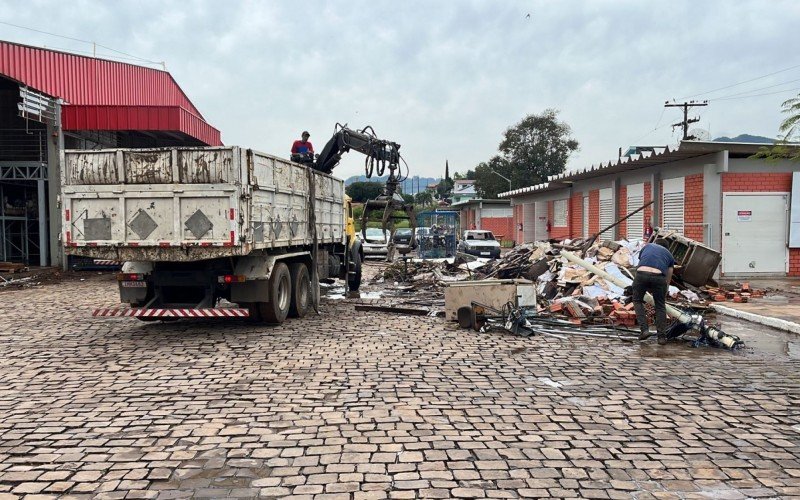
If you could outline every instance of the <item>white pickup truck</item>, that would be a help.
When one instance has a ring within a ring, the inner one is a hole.
[[[272,323],[282,323],[287,316],[304,316],[318,296],[314,278],[344,278],[353,291],[360,286],[362,251],[354,230],[350,202],[345,193],[343,181],[312,168],[251,150],[234,146],[144,149],[70,150],[63,152],[61,202],[63,221],[62,241],[68,254],[125,261],[119,280],[120,300],[131,307],[99,309],[93,313],[98,316],[130,316],[145,320],[185,317],[246,316]]]
[[[501,245],[495,238],[492,232],[487,230],[468,230],[464,232],[463,239],[458,242],[457,251],[471,255],[488,258],[499,258],[501,251]]]

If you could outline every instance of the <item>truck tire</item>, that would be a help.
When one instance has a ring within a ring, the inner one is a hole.
[[[286,318],[289,312],[292,296],[292,288],[290,272],[287,266],[284,262],[278,262],[275,265],[270,276],[268,284],[269,293],[268,302],[259,302],[258,307],[263,321],[270,324],[281,324]]]
[[[308,312],[312,299],[311,286],[308,268],[304,263],[299,262],[290,264],[290,270],[292,290],[291,303],[289,311],[289,317],[298,318],[304,317]]]
[[[354,292],[358,291],[360,287],[362,275],[362,265],[360,253],[357,251],[352,253],[351,258],[351,265],[354,272],[351,276],[348,271],[347,280],[348,290]]]

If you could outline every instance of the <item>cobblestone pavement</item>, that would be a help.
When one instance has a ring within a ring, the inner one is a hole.
[[[457,330],[443,319],[354,312],[351,300],[324,300],[321,314],[270,328],[241,321],[203,320],[145,324],[129,319],[91,319],[91,308],[117,302],[115,285],[109,277],[93,277],[0,294],[0,498],[61,496],[107,498],[221,498],[225,497],[406,498],[488,497],[691,498],[800,497],[800,373],[798,361],[778,352],[693,350],[685,345],[628,344],[600,339],[559,340]]]

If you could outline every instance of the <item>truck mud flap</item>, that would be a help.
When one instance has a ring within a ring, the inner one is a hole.
[[[197,309],[187,308],[176,308],[172,309],[168,308],[149,309],[139,308],[102,308],[93,310],[92,316],[97,317],[136,317],[159,318],[208,318],[231,317],[242,318],[249,317],[250,314],[248,309],[240,308],[201,308]]]

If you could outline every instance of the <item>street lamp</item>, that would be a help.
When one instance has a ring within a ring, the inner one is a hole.
[[[506,177],[494,170],[490,168],[490,171],[509,182],[509,191],[513,190],[512,189],[512,184],[510,179]]]

